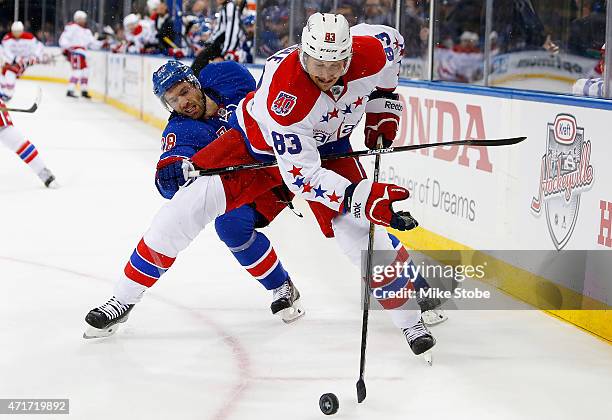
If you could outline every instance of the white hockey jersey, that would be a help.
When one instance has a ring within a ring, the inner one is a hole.
[[[72,22],[66,25],[59,39],[59,44],[61,48],[74,50],[77,49],[99,49],[103,43],[95,39],[90,29],[81,26]]]
[[[146,45],[157,43],[156,32],[153,21],[149,19],[144,19],[139,21],[138,25],[131,31],[126,31],[125,34],[126,41],[128,41],[127,52],[134,53],[142,53]]]
[[[41,60],[43,55],[43,44],[37,40],[34,35],[28,32],[23,32],[19,38],[15,38],[10,32],[2,38],[2,53],[4,62],[11,63],[22,60],[28,60],[32,58]]]
[[[577,95],[595,97],[604,97],[604,82],[603,78],[586,78],[584,79],[578,79],[572,87],[572,94]]]
[[[368,96],[376,89],[392,91],[398,86],[399,65],[403,52],[403,39],[398,31],[388,26],[361,24],[350,28],[353,39],[353,54],[348,72],[342,77],[343,86],[337,96],[319,89],[300,65],[298,46],[293,46],[279,52],[268,59],[257,91],[248,95],[235,110],[239,125],[248,138],[247,145],[253,154],[264,160],[277,159],[279,168],[284,181],[291,191],[302,196],[306,200],[319,202],[336,211],[340,209],[345,190],[350,185],[350,181],[336,173],[321,167],[319,148],[348,138],[364,114]]]

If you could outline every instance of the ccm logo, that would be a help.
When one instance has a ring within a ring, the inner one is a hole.
[[[401,112],[403,111],[403,106],[400,102],[392,101],[394,102],[390,101],[387,100],[385,103],[385,108],[388,109],[392,109]]]

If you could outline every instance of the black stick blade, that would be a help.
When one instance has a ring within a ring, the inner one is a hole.
[[[522,136],[523,137],[506,138],[506,139],[472,140],[470,144],[478,146],[497,146],[512,145],[517,144],[525,140],[528,137]]]
[[[364,401],[366,397],[366,387],[365,382],[363,378],[361,378],[357,381],[356,385],[357,393],[357,399],[358,403],[360,403]]]

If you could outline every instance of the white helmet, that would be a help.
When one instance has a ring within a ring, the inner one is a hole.
[[[11,26],[11,33],[15,36],[17,36],[23,33],[24,31],[24,26],[22,22],[20,21],[15,21]]]
[[[316,59],[324,61],[336,61],[349,59],[345,67],[345,73],[348,69],[352,52],[352,39],[350,33],[348,21],[342,14],[314,13],[309,18],[302,32],[300,58],[303,66],[305,67],[304,54]]]
[[[123,21],[123,25],[126,30],[130,30],[139,23],[139,19],[140,20],[138,15],[132,13],[124,17]]]
[[[159,6],[160,2],[160,0],[148,0],[147,3],[147,7],[150,12],[153,12]]]
[[[87,19],[87,13],[81,10],[77,10],[74,14],[73,19],[75,22],[83,21],[86,21]]]

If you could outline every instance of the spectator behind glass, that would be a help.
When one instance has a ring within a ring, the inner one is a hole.
[[[374,24],[378,24],[390,26],[394,26],[394,16],[390,9],[380,0],[366,0],[364,4],[364,12],[363,16],[359,19],[361,23]]]
[[[210,4],[209,0],[198,0],[193,3],[193,4],[191,8],[191,14],[198,17],[206,17],[210,16],[211,12],[210,11]]]
[[[423,57],[427,49],[428,36],[429,30],[426,20],[428,9],[425,9],[426,4],[422,1],[412,0],[405,1],[405,9],[402,17],[400,31],[404,39],[404,56],[410,58]]]
[[[172,48],[172,43],[175,43],[176,34],[174,28],[174,23],[168,11],[167,3],[163,2],[160,2],[156,9],[156,12],[150,17],[154,20],[157,37],[160,49],[163,53],[167,54],[168,50]]]
[[[289,46],[289,17],[287,7],[272,6],[262,10],[262,16],[263,30],[261,34],[261,41],[258,46],[258,52],[263,56],[267,57],[275,53],[280,50]]]
[[[576,19],[570,24],[570,33],[568,43],[569,52],[576,55],[591,57],[598,57],[600,46],[605,42],[606,12],[606,5],[604,0],[594,0],[589,1],[579,0],[575,0],[579,7],[581,2],[583,6],[581,13],[583,17]]]
[[[497,2],[493,13],[493,27],[498,33],[506,51],[536,50],[543,48],[552,53],[558,53],[559,47],[552,41],[534,7],[531,0],[513,0]]]
[[[334,4],[334,0],[306,0],[304,3],[305,17],[304,22],[313,14],[317,12],[326,13],[331,12]]]

